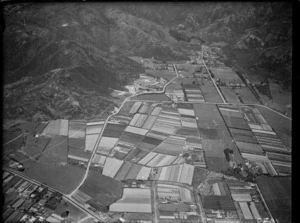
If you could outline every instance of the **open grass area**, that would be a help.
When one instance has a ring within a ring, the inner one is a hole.
[[[81,168],[67,164],[63,166],[64,165],[47,165],[38,161],[26,160],[28,161],[22,162],[26,170],[22,173],[26,176],[43,183],[65,194],[72,192],[80,182],[82,180],[85,170]]]
[[[89,170],[88,176],[83,185],[81,186],[80,190],[102,204],[106,205],[110,205],[111,204],[120,198],[121,198],[122,194],[122,183],[111,178],[103,175],[97,172],[91,170],[90,172]]]

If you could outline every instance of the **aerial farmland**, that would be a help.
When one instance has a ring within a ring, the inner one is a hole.
[[[290,124],[285,117],[257,104],[257,99],[234,71],[227,67],[216,67],[208,70],[203,60],[201,66],[188,64],[162,65],[157,69],[148,67],[147,74],[167,79],[163,91],[133,94],[124,101],[121,107],[105,120],[54,120],[44,124],[43,128],[31,124],[34,134],[26,136],[26,143],[19,149],[11,149],[13,160],[6,159],[7,165],[13,167],[23,162],[25,169],[24,174],[44,183],[60,191],[82,207],[98,216],[103,222],[115,219],[121,219],[127,222],[205,222],[255,222],[260,219],[272,219],[276,206],[269,200],[264,201],[264,196],[269,193],[262,185],[266,177],[288,177],[291,173],[291,143]],[[21,127],[5,140],[10,143],[11,138],[16,137],[24,131]],[[223,82],[233,83],[236,88],[225,86]],[[278,187],[283,183],[276,181]],[[15,141],[17,146],[22,143]],[[275,190],[271,192],[277,195]]]

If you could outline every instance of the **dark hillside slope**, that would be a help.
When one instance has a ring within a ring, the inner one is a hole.
[[[4,66],[5,74],[4,78],[5,88],[4,98],[5,117],[11,119],[15,118],[30,119],[36,116],[43,120],[58,118],[75,118],[92,117],[106,109],[111,110],[115,104],[109,99],[109,89],[121,89],[144,71],[141,65],[127,58],[127,56],[138,55],[148,57],[155,56],[159,59],[171,60],[187,58],[180,51],[175,52],[168,45],[167,38],[164,33],[163,27],[127,14],[117,10],[109,4],[77,4],[71,3],[65,4],[55,3],[53,4],[9,4],[4,6],[4,17],[5,27],[3,39],[4,43]]]
[[[286,89],[291,86],[292,48],[292,3],[288,2],[242,2],[196,3],[187,2],[185,3],[168,3],[164,4],[154,3],[150,4],[142,3],[131,5],[125,4],[119,7],[138,17],[145,18],[172,29],[172,33],[181,33],[181,39],[188,41],[187,33],[200,38],[201,42],[207,44],[222,43],[223,52],[227,59],[231,60],[239,67],[251,75],[263,75],[267,78],[273,78],[280,81]]]

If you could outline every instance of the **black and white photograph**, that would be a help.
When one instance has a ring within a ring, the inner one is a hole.
[[[229,223],[289,223],[296,222],[292,217],[292,73],[293,48],[293,14],[299,13],[294,7],[294,2],[262,1],[242,2],[219,1],[187,2],[182,1],[156,2],[91,2],[87,1],[66,2],[3,1],[1,6],[2,58],[2,222],[9,223]]]

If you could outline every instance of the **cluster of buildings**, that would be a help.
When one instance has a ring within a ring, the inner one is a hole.
[[[3,211],[3,218],[4,222],[55,222],[65,220],[61,216],[54,213],[54,210],[57,206],[62,200],[62,194],[61,194],[46,187],[35,184],[15,175],[8,172],[4,172],[2,177],[3,183],[3,192],[6,198]]]

